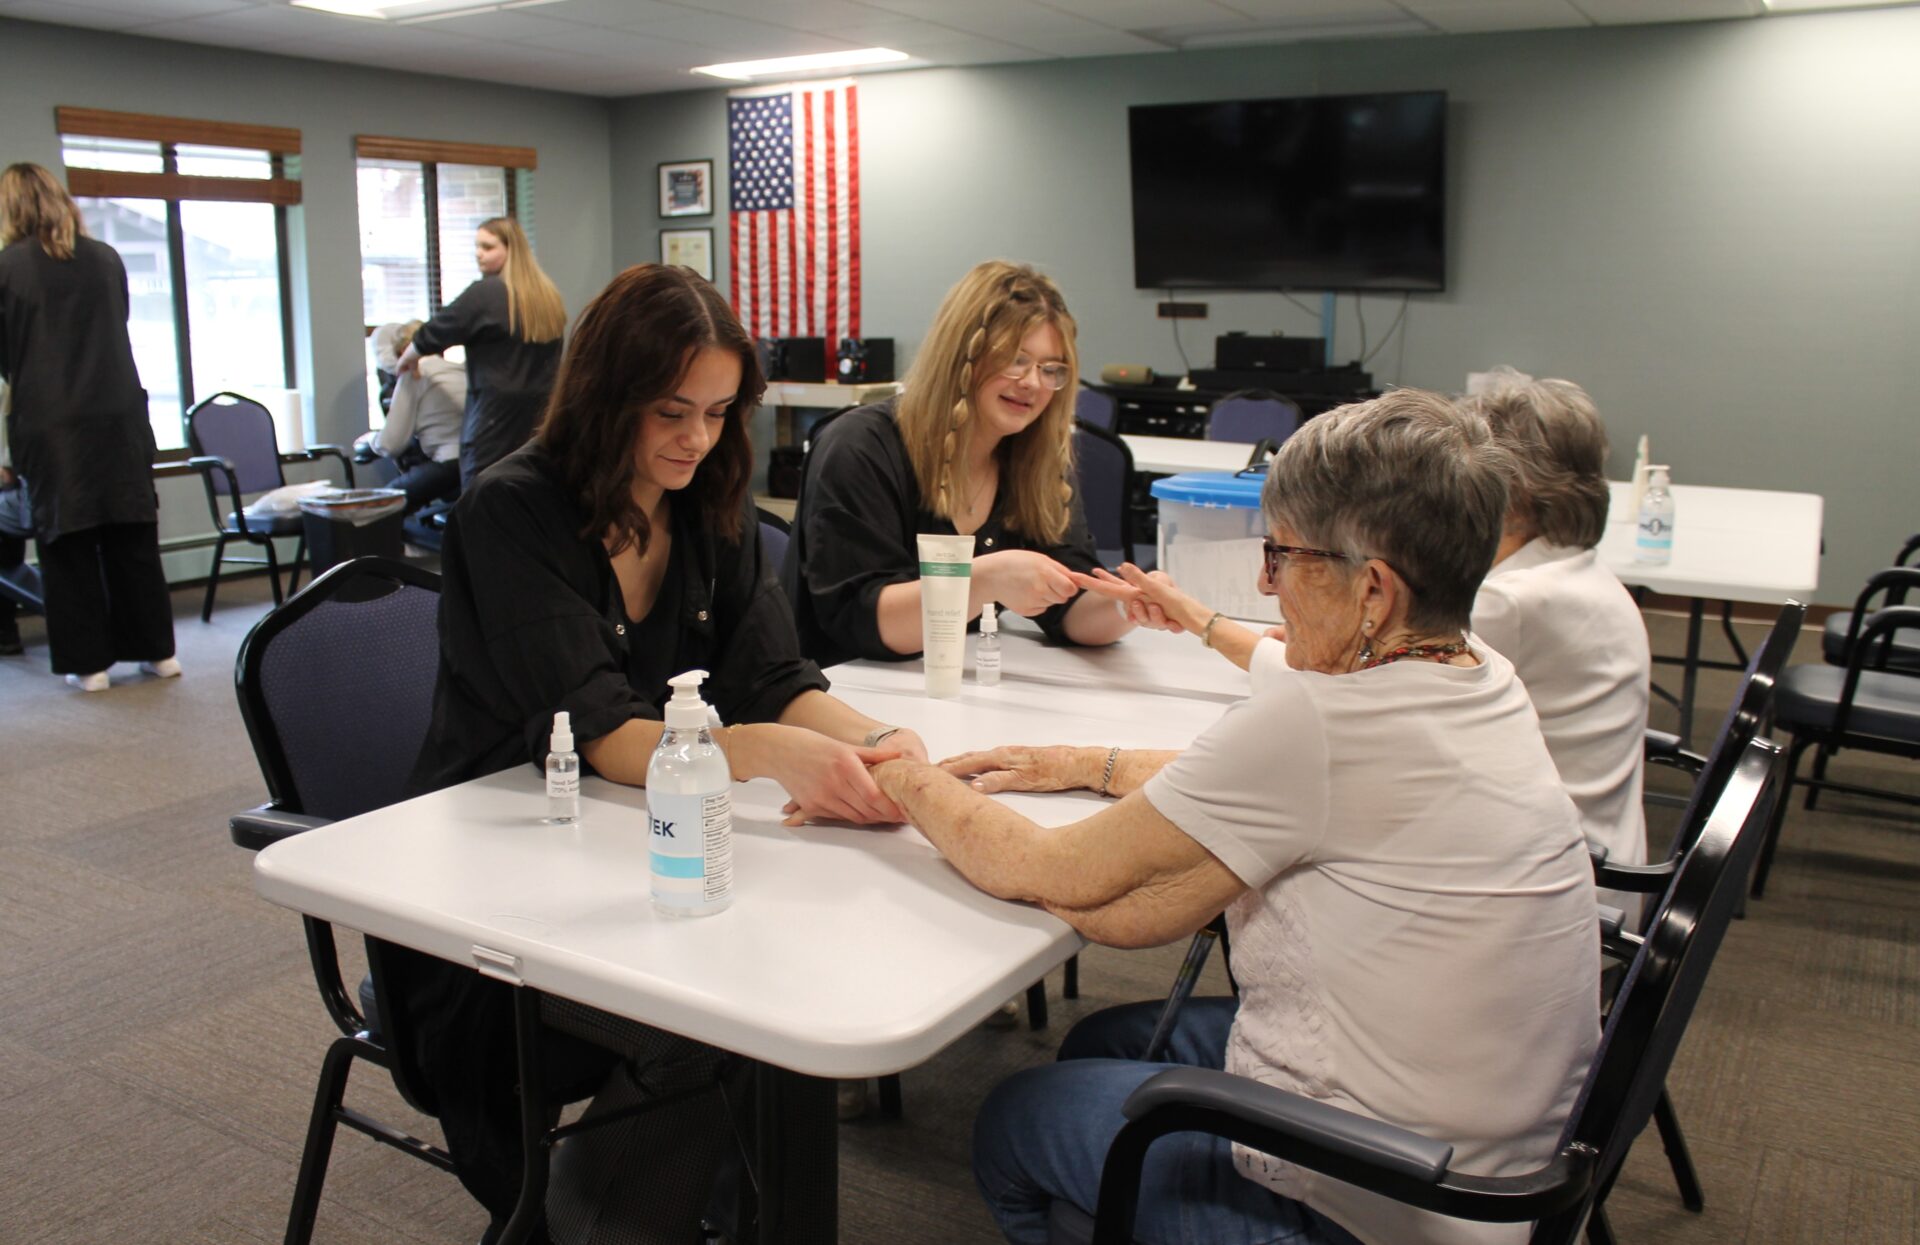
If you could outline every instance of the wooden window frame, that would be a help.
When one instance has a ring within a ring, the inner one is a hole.
[[[185,416],[195,403],[182,201],[262,202],[273,206],[274,211],[285,386],[298,384],[294,347],[288,207],[301,203],[301,182],[287,176],[286,159],[301,152],[301,132],[295,129],[60,106],[54,112],[59,137],[114,138],[156,142],[161,148],[162,173],[144,173],[83,168],[67,169],[68,191],[77,197],[164,200],[175,331],[176,358],[187,447],[156,449],[155,465],[183,463],[192,453]],[[264,179],[179,174],[177,147],[183,144],[268,152],[271,176]]]
[[[519,204],[516,171],[537,169],[537,150],[533,148],[414,139],[386,136],[357,135],[355,139],[355,159],[373,159],[418,164],[423,170],[422,192],[425,236],[426,277],[430,316],[445,306],[441,289],[442,274],[437,171],[441,163],[505,169],[506,216],[517,219]],[[370,335],[375,326],[364,326]]]

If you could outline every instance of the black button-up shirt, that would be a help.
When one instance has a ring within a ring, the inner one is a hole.
[[[562,488],[554,465],[539,445],[529,445],[498,464],[461,498],[449,526],[443,552],[443,594],[439,618],[442,652],[430,730],[412,779],[415,791],[431,790],[519,764],[544,762],[554,712],[569,711],[576,740],[596,740],[634,718],[661,720],[670,676],[697,667],[711,672],[702,693],[728,723],[773,721],[800,692],[829,686],[816,665],[800,655],[790,607],[764,558],[751,502],[744,508],[738,544],[701,528],[696,515],[672,506],[672,549],[658,598],[644,619],[629,620],[602,540],[581,535],[589,516]]]
[[[880,638],[877,615],[879,594],[887,586],[919,579],[918,534],[955,534],[953,521],[933,514],[923,500],[889,400],[841,414],[817,436],[810,454],[782,576],[799,627],[802,651],[825,667],[856,658],[905,661],[909,657],[890,650]],[[985,523],[975,532],[975,557],[1010,549],[1037,551],[1076,571],[1090,572],[1098,562],[1078,492],[1071,497],[1068,529],[1058,544],[1045,544],[1006,526],[1006,489],[1000,489]],[[1064,621],[1072,600],[1044,611],[1034,619],[1052,642],[1067,643]]]

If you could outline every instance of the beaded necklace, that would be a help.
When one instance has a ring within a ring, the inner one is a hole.
[[[1405,645],[1377,654],[1367,656],[1360,668],[1364,670],[1382,666],[1407,657],[1450,659],[1470,652],[1469,646],[1464,640],[1438,644]]]

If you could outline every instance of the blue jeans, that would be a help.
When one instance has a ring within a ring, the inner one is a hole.
[[[1120,1106],[1138,1086],[1172,1063],[1221,1069],[1237,1000],[1229,998],[1193,998],[1184,1005],[1162,1064],[1139,1061],[1164,1003],[1155,1001],[1110,1008],[1085,1019],[1068,1034],[1056,1064],[1021,1071],[997,1087],[983,1105],[974,1129],[973,1152],[976,1181],[1004,1235],[1017,1245],[1046,1245],[1049,1203],[1061,1198],[1092,1214],[1106,1152],[1124,1122]],[[1226,1140],[1197,1133],[1178,1133],[1157,1141],[1148,1152],[1139,1197],[1135,1239],[1157,1245],[1359,1245],[1352,1235],[1303,1204],[1281,1197],[1238,1173]]]

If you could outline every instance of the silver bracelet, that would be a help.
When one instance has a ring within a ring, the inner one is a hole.
[[[864,739],[862,746],[868,748],[874,748],[887,738],[903,728],[895,725],[877,727],[868,733]]]
[[[1111,796],[1110,786],[1114,775],[1117,759],[1121,751],[1120,746],[1113,746],[1109,751],[1105,765],[1099,793]]]

